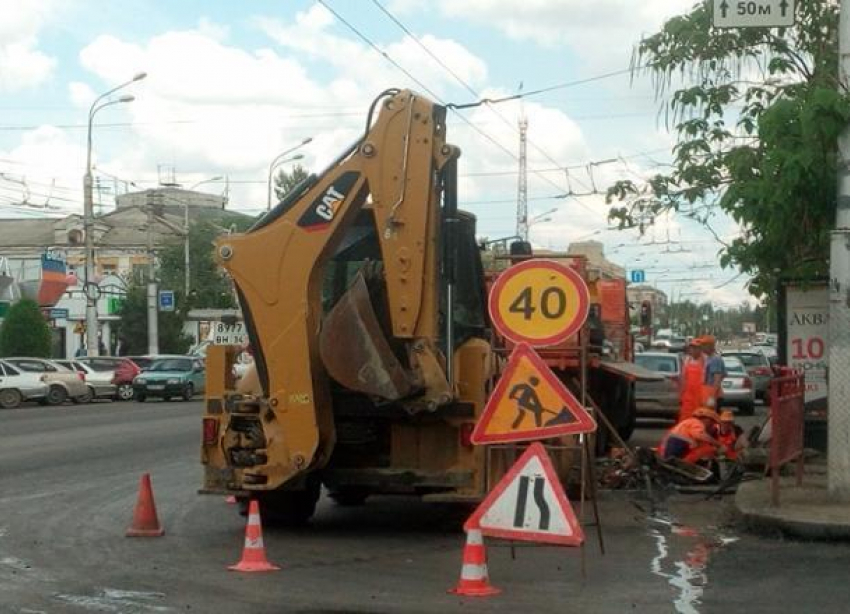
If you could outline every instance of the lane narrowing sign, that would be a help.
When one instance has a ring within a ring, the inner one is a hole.
[[[465,523],[464,529],[480,528],[482,534],[498,538],[572,546],[580,546],[584,540],[583,531],[568,500],[545,448],[538,442],[534,442],[523,454],[489,494]]]

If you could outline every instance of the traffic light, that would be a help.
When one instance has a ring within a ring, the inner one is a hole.
[[[651,327],[652,323],[652,309],[650,301],[646,300],[642,302],[640,310],[640,324],[642,328]]]

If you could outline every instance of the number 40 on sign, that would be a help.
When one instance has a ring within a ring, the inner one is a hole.
[[[526,343],[533,347],[540,347],[556,345],[565,341],[579,330],[586,320],[589,307],[589,291],[584,281],[573,269],[558,262],[533,259],[513,266],[499,276],[490,292],[489,307],[491,318],[499,332],[514,343]]]

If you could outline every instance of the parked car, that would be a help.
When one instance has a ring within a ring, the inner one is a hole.
[[[39,358],[14,357],[4,359],[6,363],[10,364],[22,371],[42,374],[49,387],[47,395],[39,402],[43,404],[58,405],[69,399],[77,403],[82,403],[91,401],[91,396],[83,374],[66,368],[50,360]]]
[[[680,354],[663,352],[646,352],[635,355],[635,363],[639,366],[663,376],[664,380],[656,381],[638,381],[635,385],[636,404],[638,417],[645,418],[662,418],[676,420],[680,407],[680,381],[682,366]]]
[[[657,336],[653,339],[652,348],[658,350],[665,350],[672,353],[681,353],[686,349],[687,343],[685,336],[672,335]]]
[[[141,372],[140,367],[127,357],[101,356],[99,357],[82,357],[74,360],[90,366],[95,371],[104,376],[108,376],[110,384],[115,388],[113,395],[113,399],[126,401],[132,399],[134,394],[132,385],[134,377]]]
[[[133,385],[136,399],[141,402],[145,401],[148,397],[160,397],[166,400],[178,396],[186,400],[191,400],[196,393],[203,393],[205,386],[205,371],[203,361],[199,358],[183,356],[158,357],[134,379]]]
[[[116,387],[112,382],[113,371],[100,371],[96,370],[89,364],[80,360],[56,360],[55,362],[67,368],[78,372],[84,375],[86,384],[93,399],[98,398],[105,398],[114,399],[116,395]]]
[[[764,400],[767,396],[773,375],[773,371],[769,359],[765,354],[754,351],[723,351],[723,357],[734,357],[740,359],[743,364],[753,383],[756,399]]]
[[[755,396],[752,380],[747,372],[743,362],[739,358],[723,355],[723,361],[728,375],[722,381],[723,396],[722,405],[736,407],[741,415],[750,415],[754,414]]]
[[[19,406],[22,401],[29,400],[38,400],[46,397],[49,389],[41,374],[23,371],[4,361],[0,360],[0,409],[11,409]]]

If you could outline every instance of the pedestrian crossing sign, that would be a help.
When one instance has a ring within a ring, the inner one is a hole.
[[[487,444],[537,440],[595,431],[596,423],[579,401],[556,376],[529,344],[521,343],[516,346],[509,359],[508,363],[472,432],[471,441],[475,444]]]
[[[538,542],[569,546],[580,546],[584,540],[583,531],[567,498],[546,450],[542,444],[535,442],[529,447],[488,495],[466,522],[464,530],[480,529],[483,535],[505,539]]]

